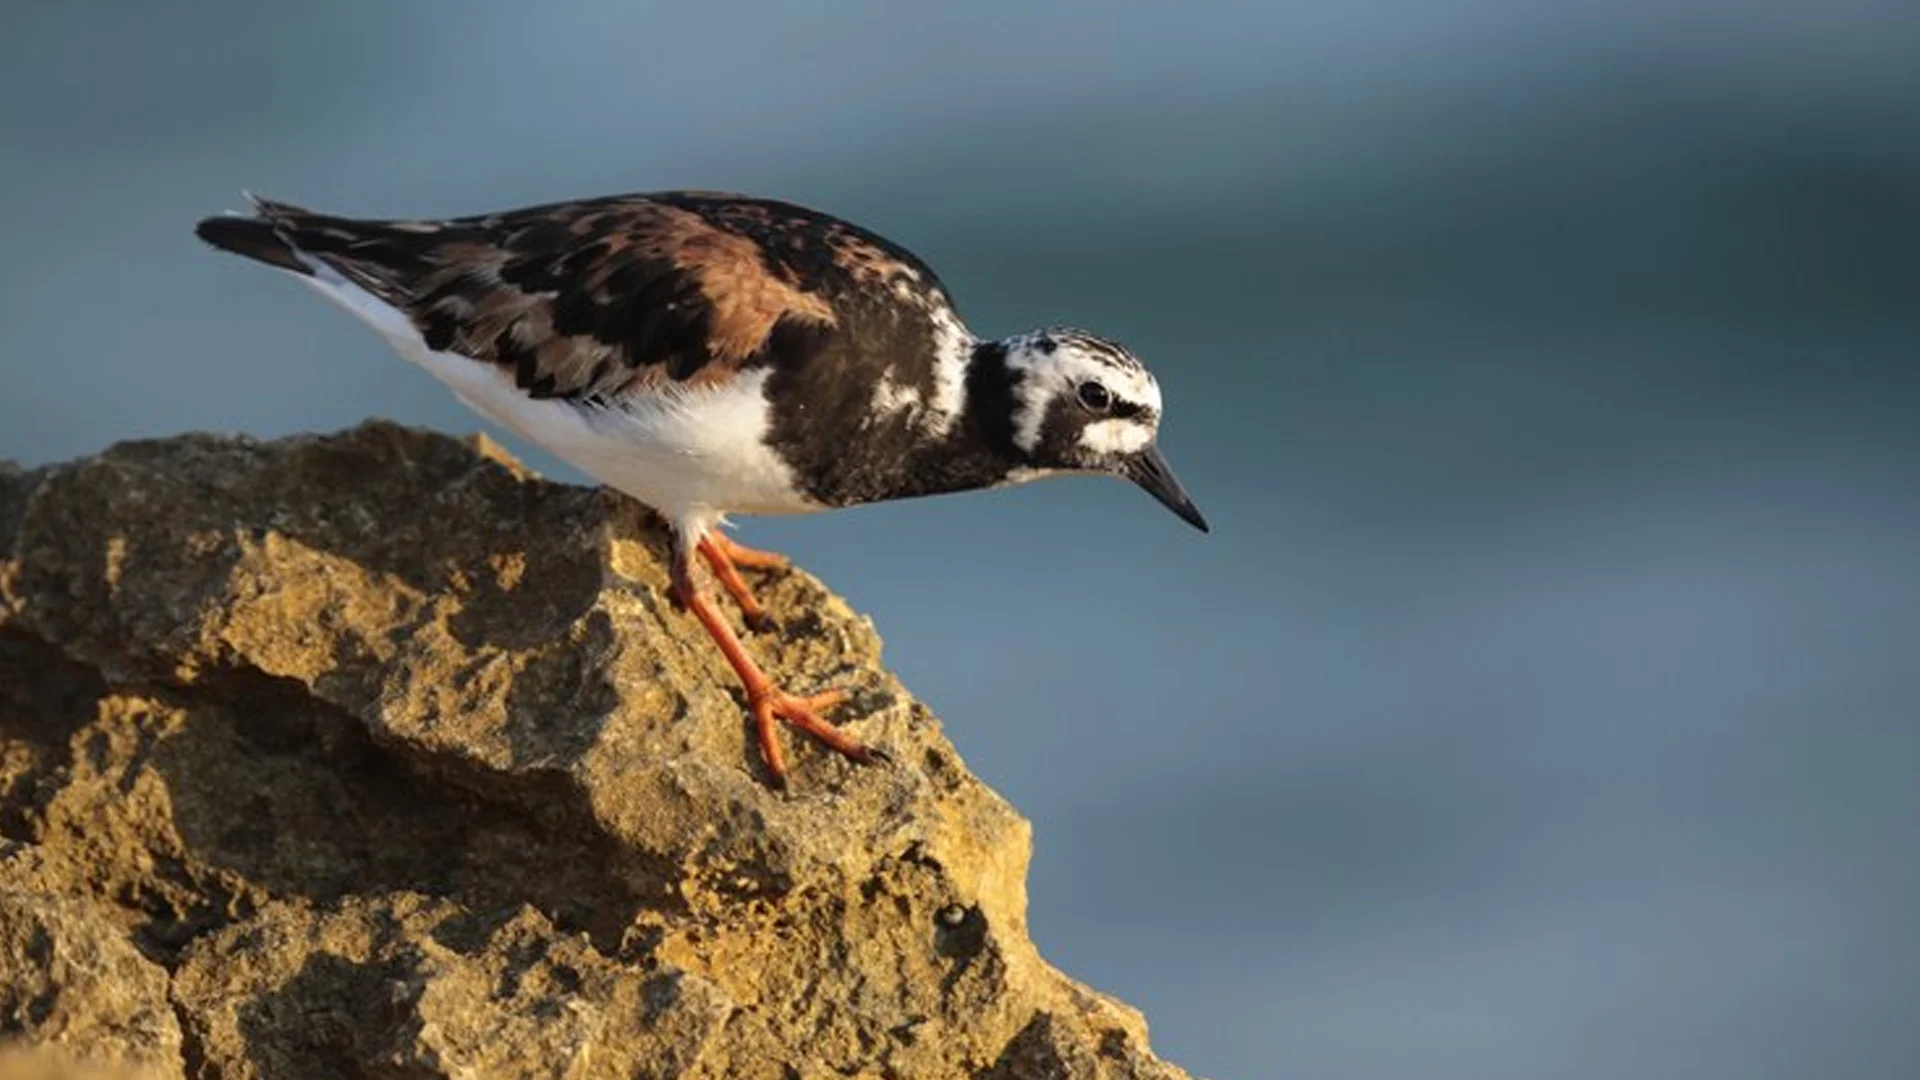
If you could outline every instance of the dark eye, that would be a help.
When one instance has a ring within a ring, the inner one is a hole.
[[[1100,414],[1105,412],[1112,406],[1112,396],[1105,386],[1095,380],[1081,383],[1078,387],[1078,397],[1082,404],[1090,410]]]

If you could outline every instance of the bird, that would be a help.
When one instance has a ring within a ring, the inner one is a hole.
[[[658,513],[669,524],[672,601],[699,621],[739,679],[768,783],[785,788],[790,771],[776,729],[783,722],[858,764],[887,757],[824,718],[845,693],[790,694],[763,671],[715,603],[699,562],[738,607],[747,631],[769,631],[773,622],[739,571],[784,568],[784,556],[739,545],[721,530],[735,516],[804,514],[898,499],[1003,487],[1060,475],[1097,474],[1129,480],[1201,532],[1209,526],[1157,447],[1163,399],[1156,377],[1122,344],[1071,326],[1051,326],[994,339],[975,336],[932,268],[905,248],[848,221],[795,203],[726,192],[681,190],[593,197],[441,220],[336,216],[249,194],[251,212],[200,219],[194,231],[204,243],[286,272],[369,325],[400,356],[425,370],[477,413]]]

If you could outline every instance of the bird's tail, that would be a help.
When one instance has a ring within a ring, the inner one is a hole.
[[[268,201],[248,194],[260,216],[252,217],[230,214],[206,218],[196,224],[195,233],[203,241],[215,247],[247,257],[275,267],[304,275],[312,275],[314,271],[310,262],[301,258],[297,248],[289,239],[276,211],[297,209]]]

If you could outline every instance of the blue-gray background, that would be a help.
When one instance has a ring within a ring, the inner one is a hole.
[[[1170,402],[1163,443],[1217,528],[1202,538],[1123,485],[1085,480],[750,526],[746,539],[787,549],[878,620],[893,665],[942,715],[969,762],[1036,821],[1032,926],[1044,950],[1070,972],[1145,1008],[1161,1053],[1220,1077],[1912,1077],[1920,1073],[1920,11],[1908,0],[1481,0],[1242,4],[968,5],[13,3],[0,14],[0,451],[32,463],[87,453],[117,438],[207,428],[269,434],[346,426],[373,412],[459,432],[480,422],[358,326],[276,275],[200,250],[188,227],[247,188],[352,214],[445,215],[610,191],[701,185],[800,198],[881,229],[935,262],[982,333],[1066,320],[1119,335],[1156,366]]]

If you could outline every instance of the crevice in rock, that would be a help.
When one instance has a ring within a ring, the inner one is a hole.
[[[268,899],[298,898],[326,906],[351,893],[407,891],[454,899],[482,911],[530,903],[562,929],[585,931],[599,951],[612,956],[637,911],[675,907],[671,878],[662,867],[643,865],[598,829],[577,785],[560,772],[501,776],[447,755],[417,754],[373,740],[362,721],[316,699],[298,682],[238,668],[203,672],[190,685],[111,685],[95,670],[24,634],[9,634],[2,646],[10,668],[0,732],[37,757],[0,776],[0,835],[47,847],[60,865],[75,847],[124,849],[118,864],[147,864],[148,872],[72,882],[95,899],[119,909],[144,953],[170,970],[188,944],[210,931],[247,916]],[[138,731],[111,706],[114,699],[148,701],[177,715],[164,732]],[[68,742],[91,725],[100,762],[73,762]],[[61,806],[76,800],[103,808],[102,816],[60,827]],[[165,798],[142,798],[135,786],[157,779]],[[152,808],[161,819],[126,811]]]
[[[50,774],[69,765],[71,739],[92,716],[99,699],[107,692],[105,680],[90,666],[70,660],[57,647],[10,626],[0,628],[0,736],[8,740],[5,757],[0,757],[0,836],[27,842],[31,812],[40,801]]]
[[[199,1033],[194,1024],[194,1017],[189,1009],[170,994],[168,1003],[173,1013],[181,1034],[180,1058],[184,1077],[194,1080],[210,1075],[207,1052]]]
[[[272,828],[204,835],[197,846],[266,888],[274,897],[298,896],[326,906],[351,893],[414,892],[453,900],[481,914],[530,904],[562,930],[586,932],[597,950],[611,956],[639,910],[675,907],[671,878],[660,865],[646,865],[601,830],[576,782],[559,770],[501,774],[466,758],[378,740],[358,718],[314,698],[300,682],[245,669],[226,669],[203,676],[186,694],[256,720],[269,712],[281,720],[263,736],[282,743],[279,754],[292,760],[303,788],[264,796]],[[298,863],[276,857],[284,846],[303,846],[308,852]],[[335,862],[314,859],[322,850]]]

